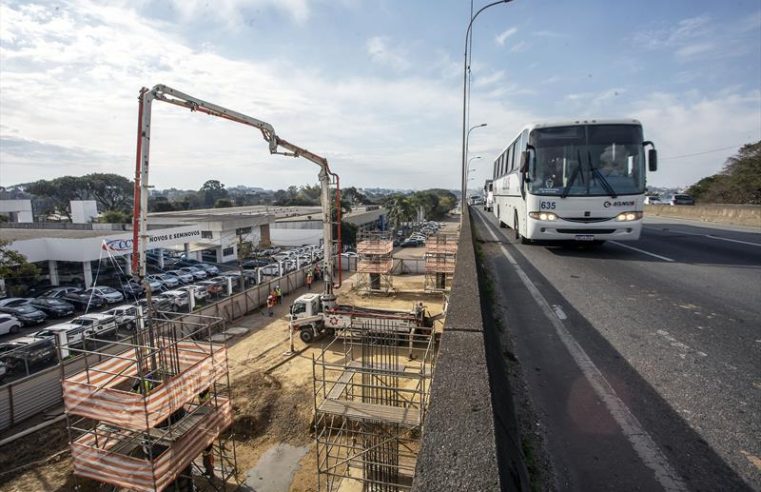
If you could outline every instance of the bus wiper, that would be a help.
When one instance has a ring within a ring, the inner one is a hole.
[[[577,149],[578,160],[577,165],[572,174],[570,178],[561,195],[561,198],[566,198],[568,195],[572,186],[575,181],[577,176],[581,170],[581,158],[580,151]],[[583,175],[582,177],[582,184],[583,182]]]
[[[588,160],[589,166],[592,171],[593,176],[597,177],[599,179],[602,186],[609,195],[613,198],[617,198],[617,194],[613,188],[607,180],[597,168],[593,168],[592,163],[591,154],[588,150]]]

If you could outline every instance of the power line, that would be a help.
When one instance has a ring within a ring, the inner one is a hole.
[[[740,148],[743,144],[736,145],[713,149],[695,153],[674,156],[663,157],[659,160],[666,160],[683,158],[702,155],[730,149],[736,149]]]

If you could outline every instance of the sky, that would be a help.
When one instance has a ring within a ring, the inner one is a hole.
[[[134,177],[138,91],[159,83],[273,124],[278,136],[326,157],[345,186],[420,189],[433,187],[460,188],[464,45],[471,0],[129,0],[105,2],[86,0],[27,2],[0,0],[0,186],[102,171]],[[472,131],[469,145],[474,188],[490,176],[493,159],[528,122],[590,118],[638,118],[659,152],[659,170],[648,175],[649,186],[684,187],[719,171],[741,145],[761,140],[761,1],[645,0],[630,2],[603,0],[516,0],[487,9],[474,21],[469,125],[488,124]],[[157,102],[153,106],[151,137],[151,186],[198,189],[207,179],[217,179],[228,187],[240,185],[277,189],[316,182],[318,167],[305,160],[271,155],[255,129]],[[489,2],[474,0],[476,11]]]

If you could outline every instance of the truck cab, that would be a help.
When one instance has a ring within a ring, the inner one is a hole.
[[[315,316],[323,312],[322,306],[321,295],[314,293],[308,293],[297,298],[293,303],[290,309],[290,319],[293,321]]]

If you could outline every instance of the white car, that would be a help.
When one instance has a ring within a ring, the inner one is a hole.
[[[342,257],[351,258],[355,258],[359,256],[356,252],[350,251],[349,252],[345,252],[341,254]]]
[[[160,282],[164,288],[171,289],[175,288],[180,285],[180,280],[176,277],[170,275],[164,274],[155,274],[153,275],[149,275],[148,277],[153,280]]]
[[[644,200],[644,204],[649,205],[654,205],[663,204],[659,197],[655,196],[646,196]]]
[[[98,297],[104,300],[109,304],[115,304],[124,301],[124,295],[120,292],[113,288],[104,286],[91,287],[91,288],[84,291],[84,294],[89,295],[93,295]]]
[[[276,277],[280,275],[280,270],[278,265],[276,264],[272,264],[274,265],[268,265],[260,269],[261,275],[266,276],[272,276]],[[285,266],[283,266],[284,271],[285,270]]]
[[[189,303],[189,295],[187,291],[179,290],[171,290],[163,293],[162,296],[170,298],[173,300],[175,308],[186,308]]]
[[[0,335],[11,333],[17,333],[23,324],[18,320],[18,319],[11,315],[5,314],[0,314]]]
[[[105,311],[101,314],[111,316],[114,318],[118,328],[134,329],[136,325],[137,307],[128,303]]]
[[[172,270],[166,272],[166,275],[173,277],[178,279],[180,283],[187,284],[191,284],[194,280],[194,276],[190,273],[184,272],[180,270]]]
[[[181,287],[176,290],[181,291],[185,291],[189,293],[192,292],[195,300],[198,301],[208,298],[208,292],[204,285],[190,285],[188,286]]]
[[[116,319],[114,316],[104,313],[91,313],[74,318],[70,322],[70,324],[85,327],[88,335],[98,335],[110,333],[116,330],[117,326]]]

